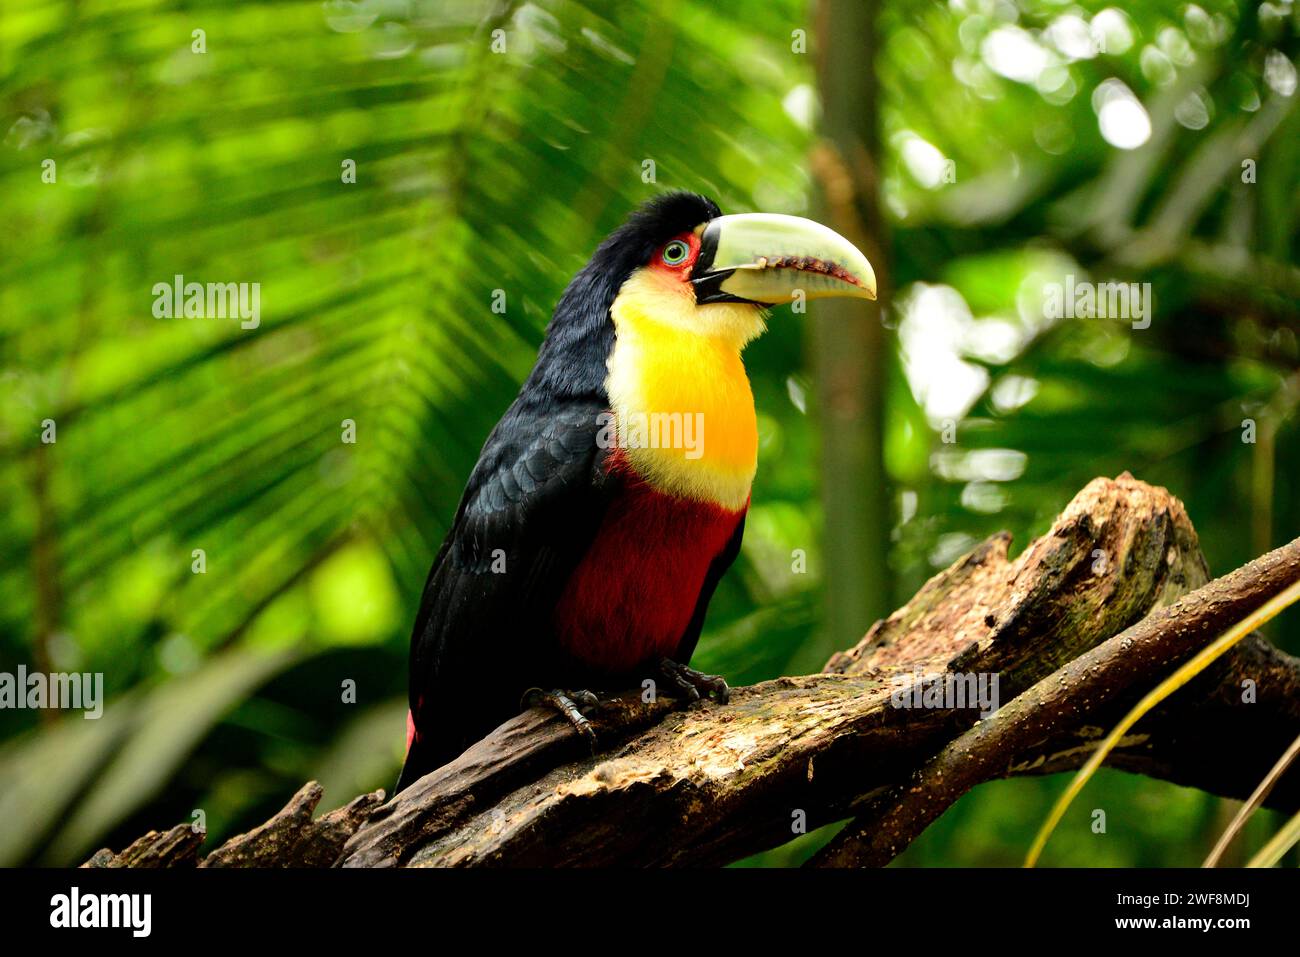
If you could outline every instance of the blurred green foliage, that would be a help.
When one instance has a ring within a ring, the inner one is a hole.
[[[258,3],[5,1],[0,38],[0,666],[103,672],[110,701],[101,720],[0,711],[0,862],[71,863],[202,810],[214,840],[265,819],[308,777],[323,780],[329,807],[392,781],[402,754],[406,641],[419,590],[481,442],[526,375],[554,300],[597,242],[636,202],[668,186],[706,191],[727,211],[809,212],[814,188],[806,160],[817,126],[817,19],[805,3],[378,0]],[[1296,233],[1300,156],[1295,3],[1145,2],[1118,7],[1051,0],[954,0],[946,4],[883,3],[879,46],[861,58],[881,78],[882,196],[893,230],[886,444],[894,518],[888,587],[894,605],[983,536],[1007,527],[1023,545],[1093,476],[1127,470],[1185,500],[1213,569],[1224,572],[1300,529]],[[760,469],[742,559],[719,591],[696,662],[743,684],[782,673],[820,624],[817,381],[801,369],[804,329],[782,309],[746,356],[760,412]],[[1082,865],[1195,864],[1223,822],[1214,798],[1114,772],[1097,780],[1049,849],[1047,862]],[[902,858],[901,864],[1015,864],[1061,783],[1050,779],[989,784],[960,803]],[[1152,283],[1152,325],[1044,318],[1043,287],[1065,277]],[[260,282],[261,320],[155,318],[152,288],[180,274],[191,282]],[[796,863],[830,834],[824,830],[750,863]],[[1085,806],[1109,809],[1109,834],[1092,835]],[[1274,639],[1297,651],[1295,620],[1280,621]],[[808,551],[808,574],[790,574],[794,548]]]

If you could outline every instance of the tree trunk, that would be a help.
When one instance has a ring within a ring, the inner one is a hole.
[[[886,614],[891,604],[891,576],[887,559],[890,524],[890,487],[883,456],[884,404],[887,354],[881,317],[890,297],[887,227],[880,205],[879,139],[878,86],[875,73],[876,27],[880,4],[874,0],[820,0],[817,9],[817,66],[822,136],[809,161],[817,182],[823,220],[863,250],[875,270],[879,297],[875,304],[852,300],[819,300],[810,309],[810,342],[822,447],[821,451],[822,549],[826,600],[825,627],[797,659],[812,669],[833,651],[860,634],[863,623]]]

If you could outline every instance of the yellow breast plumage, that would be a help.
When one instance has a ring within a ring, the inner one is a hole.
[[[762,312],[746,303],[699,306],[676,285],[651,273],[640,273],[625,283],[611,310],[617,339],[608,360],[607,388],[627,462],[653,487],[667,494],[714,503],[729,509],[741,509],[748,500],[757,462],[757,430],[753,397],[740,354],[744,344],[762,331]]]

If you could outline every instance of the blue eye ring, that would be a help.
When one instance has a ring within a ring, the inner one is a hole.
[[[664,246],[661,256],[664,263],[668,265],[678,265],[684,262],[690,256],[690,247],[685,241],[679,240],[673,240]]]

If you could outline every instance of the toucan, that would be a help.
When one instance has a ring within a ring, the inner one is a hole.
[[[425,585],[410,641],[407,755],[395,793],[453,759],[524,706],[553,706],[590,737],[588,712],[600,702],[594,691],[642,687],[647,676],[668,694],[693,702],[706,694],[726,702],[726,680],[688,668],[716,586],[739,552],[757,461],[756,411],[741,352],[764,328],[768,306],[823,297],[876,298],[876,278],[866,256],[829,227],[792,215],[753,213],[723,215],[713,200],[688,192],[671,192],[648,200],[601,243],[558,300],[533,368],[518,395],[487,438]]]

